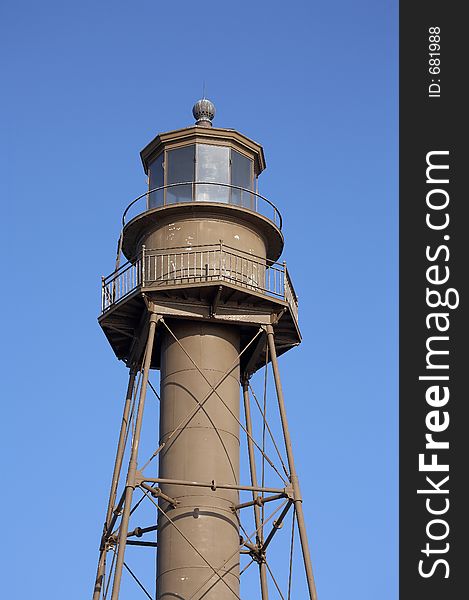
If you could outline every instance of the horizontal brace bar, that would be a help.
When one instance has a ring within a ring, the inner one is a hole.
[[[280,493],[282,494],[277,494],[272,496],[264,497],[258,496],[255,500],[237,505],[233,507],[233,510],[237,510],[248,507],[256,505],[258,506],[262,506],[266,503],[272,501],[278,500],[289,496],[285,493]]]
[[[132,540],[128,540],[126,543],[126,545],[138,546],[153,547],[157,547],[157,543],[155,542],[149,542]]]
[[[155,483],[171,485],[179,485],[195,487],[201,487],[210,488],[215,492],[217,488],[222,489],[227,489],[243,491],[253,491],[278,494],[284,494],[289,497],[289,489],[285,488],[276,488],[253,486],[244,486],[229,484],[219,484],[214,481],[210,483],[204,482],[197,482],[182,480],[176,480],[160,478],[145,478],[144,481],[150,483]]]
[[[257,545],[250,543],[246,541],[243,541],[243,545],[249,550],[249,553],[253,553],[251,552],[257,553],[259,552],[259,548]]]
[[[131,531],[127,534],[129,538],[130,537],[133,536],[140,537],[146,533],[150,532],[155,531],[158,529],[158,525],[153,525],[155,526],[150,526],[145,528],[137,527],[132,531]]]

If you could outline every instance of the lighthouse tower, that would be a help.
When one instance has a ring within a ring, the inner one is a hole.
[[[93,600],[124,597],[121,587],[123,576],[133,578],[136,594],[159,600],[232,600],[241,598],[240,578],[252,563],[259,573],[259,593],[245,598],[267,600],[270,587],[281,589],[269,564],[269,549],[287,530],[279,531],[288,516],[300,542],[310,599],[316,599],[299,483],[295,467],[277,356],[299,344],[298,303],[285,263],[278,262],[283,248],[282,217],[273,203],[258,193],[257,179],[266,166],[262,146],[236,130],[212,127],[216,107],[205,97],[193,106],[194,126],[158,134],[141,152],[142,165],[148,177],[148,190],[131,203],[124,212],[115,271],[102,280],[102,304],[99,322],[116,356],[128,366],[129,377],[108,504],[101,540]],[[250,380],[260,370],[270,370],[274,381],[279,440],[267,421],[265,398],[259,401]],[[155,552],[156,576],[152,589],[142,583],[135,568],[126,563],[126,549],[130,546],[140,546],[143,552]],[[159,425],[154,423],[154,452],[142,457],[140,451],[147,393],[159,397]],[[139,523],[139,509],[143,503],[153,505],[154,522]],[[262,442],[254,430],[254,408],[262,417]],[[266,483],[265,468],[279,475],[277,486]],[[255,529],[248,532],[242,522],[248,510]],[[265,441],[269,435],[278,456],[270,458]],[[159,392],[150,381],[152,370],[159,371]],[[248,459],[245,473],[239,464],[244,455]]]

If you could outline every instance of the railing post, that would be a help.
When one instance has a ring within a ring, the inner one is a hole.
[[[103,275],[101,278],[102,283],[101,296],[101,312],[104,312],[105,308],[104,301],[105,303],[105,290],[104,292],[105,286],[105,279]]]
[[[283,294],[284,300],[288,301],[287,300],[287,284],[288,286],[287,278],[287,274],[286,261],[283,261],[284,275],[284,287]]]
[[[222,274],[222,264],[224,265],[224,261],[223,264],[222,261],[224,257],[223,240],[221,239],[219,240],[220,244],[220,254],[218,264],[218,273],[221,278]]]
[[[145,245],[142,245],[142,280],[141,284],[143,288],[145,285]]]

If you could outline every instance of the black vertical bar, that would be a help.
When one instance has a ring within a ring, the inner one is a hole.
[[[469,421],[467,417],[469,360],[466,339],[469,333],[467,322],[467,245],[469,220],[466,216],[469,199],[465,186],[467,148],[467,102],[464,90],[466,86],[467,23],[463,17],[464,3],[429,0],[425,2],[400,2],[400,368],[400,600],[451,600],[469,595],[464,583],[468,575],[468,469]]]

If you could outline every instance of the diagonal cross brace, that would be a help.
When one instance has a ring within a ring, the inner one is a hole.
[[[210,387],[209,397],[214,393],[216,394],[222,403],[231,415],[246,434],[248,437],[261,453],[265,459],[283,481],[286,482],[269,457],[265,453],[261,447],[259,446],[250,433],[236,415],[231,410],[223,399],[218,391],[219,383],[214,386],[209,380],[201,369],[187,351],[173,332],[162,318],[161,321],[192,364]],[[204,400],[195,411],[189,420],[202,408],[208,398],[204,398]],[[252,343],[263,330],[261,328],[252,339],[250,343]],[[238,358],[242,355],[239,353]]]
[[[253,337],[238,355],[235,360],[220,378],[214,386],[209,383],[211,390],[206,395],[203,400],[199,402],[199,406],[195,407],[177,426],[171,433],[166,441],[161,444],[155,451],[149,459],[140,470],[143,471],[158,454],[167,446],[169,442],[176,433],[186,426],[197,413],[205,404],[214,392],[229,375],[236,366],[240,358],[243,354],[260,334],[262,333],[262,329],[259,329]]]

